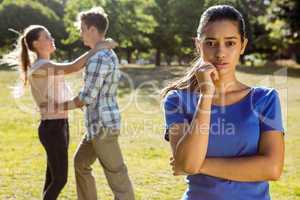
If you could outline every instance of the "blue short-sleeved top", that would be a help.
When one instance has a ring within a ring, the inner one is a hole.
[[[263,87],[252,87],[247,95],[239,101],[233,104],[225,106],[212,105],[211,112],[210,132],[208,146],[207,157],[234,157],[255,155],[258,151],[260,134],[272,130],[276,130],[283,133],[284,131],[282,120],[280,103],[278,94],[275,89]],[[268,183],[264,181],[258,182],[241,182],[222,179],[216,177],[200,174],[187,176],[188,188],[184,195],[183,199],[192,200],[248,200],[266,200],[270,199],[269,192],[269,187]],[[168,130],[173,124],[186,122],[191,123],[198,101],[201,96],[199,93],[186,90],[173,90],[168,93],[163,102],[164,106],[165,122],[166,131],[165,134],[165,139],[168,140]]]

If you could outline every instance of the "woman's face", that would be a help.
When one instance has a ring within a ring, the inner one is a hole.
[[[39,52],[53,53],[56,49],[53,37],[51,35],[47,30],[43,30],[39,33],[39,36],[38,40],[34,42],[35,49]]]
[[[240,55],[243,54],[247,43],[247,39],[244,39],[244,42],[242,43],[240,34],[238,28],[238,23],[233,21],[227,20],[221,20],[223,21],[218,21],[207,24],[204,28],[202,36],[196,40],[196,45],[204,61],[212,63],[216,67],[220,74],[228,73],[229,72],[234,72],[235,68],[239,61]]]

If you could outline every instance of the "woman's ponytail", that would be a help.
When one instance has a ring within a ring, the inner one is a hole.
[[[26,86],[28,77],[27,78],[28,69],[30,64],[30,60],[28,46],[26,42],[26,38],[25,36],[21,36],[20,40],[21,46],[20,59],[21,57],[21,66],[20,64],[21,70],[21,76],[24,82],[24,86],[25,84]]]

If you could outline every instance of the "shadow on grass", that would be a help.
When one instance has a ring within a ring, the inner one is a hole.
[[[300,68],[290,67],[286,67],[273,64],[275,65],[270,66],[270,65],[259,67],[247,67],[241,66],[237,68],[237,71],[251,74],[264,75],[271,75],[275,74],[279,76],[285,76],[287,75],[289,77],[300,78]]]
[[[16,66],[9,65],[5,64],[0,64],[0,71],[16,71]]]
[[[152,66],[136,65],[132,66],[130,65],[121,67],[121,71],[124,73],[119,85],[120,89],[119,95],[123,96],[129,93],[133,90],[142,89],[138,91],[143,94],[147,95],[159,92],[164,86],[172,80],[182,77],[185,72],[189,66],[168,66],[156,67]],[[237,71],[251,74],[264,75],[273,75],[293,77],[300,78],[300,68],[292,67],[286,67],[278,65],[272,63],[262,67],[247,67],[241,66],[237,68]]]
[[[123,73],[119,86],[121,90],[120,89],[119,95],[123,95],[127,94],[131,92],[131,90],[141,89],[140,92],[145,92],[145,94],[153,93],[157,92],[162,88],[169,82],[182,76],[186,70],[187,66],[168,66],[156,67],[142,66],[142,65],[137,67],[127,66],[122,67],[121,70]]]

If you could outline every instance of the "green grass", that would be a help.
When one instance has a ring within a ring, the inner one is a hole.
[[[163,139],[162,135],[164,127],[158,92],[169,80],[179,76],[183,73],[185,67],[164,67],[157,69],[150,66],[144,67],[123,67],[122,70],[133,78],[134,90],[130,90],[126,81],[122,82],[119,94],[119,100],[122,111],[122,134],[120,138],[121,145],[138,200],[174,200],[180,198],[186,187],[183,177],[173,177],[168,163],[170,154],[169,145]],[[28,199],[41,199],[41,191],[43,187],[45,164],[45,155],[44,150],[38,139],[37,128],[39,121],[39,116],[34,110],[33,102],[28,91],[25,96],[19,99],[12,99],[10,86],[15,84],[17,77],[16,72],[1,70],[0,75],[0,192],[0,200],[15,199],[19,200]],[[284,172],[279,182],[271,182],[271,193],[274,200],[291,200],[300,199],[300,174],[299,170],[300,164],[300,126],[298,121],[300,117],[300,79],[296,76],[290,76],[286,79],[268,76],[271,71],[256,69],[238,71],[238,78],[251,85],[269,85],[281,89],[288,89],[287,99],[283,94],[282,106],[287,106],[288,110],[285,120],[287,129],[286,136],[286,155]],[[75,183],[73,165],[73,154],[82,136],[84,129],[81,111],[71,111],[70,116],[71,137],[69,155],[69,176],[67,185],[60,196],[62,200],[76,199]],[[97,161],[93,166],[97,184],[98,194],[101,199],[112,199],[112,195],[100,166]],[[79,75],[74,75],[68,78],[77,92],[80,86]],[[130,96],[138,91],[136,101],[129,103]],[[145,95],[151,92],[152,96]],[[145,82],[149,83],[141,86]]]

